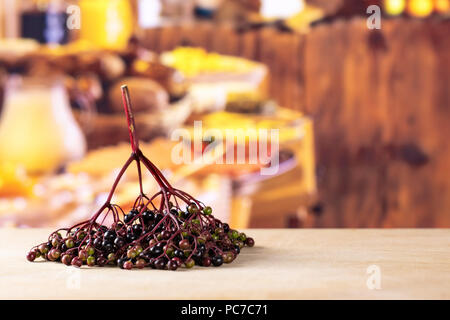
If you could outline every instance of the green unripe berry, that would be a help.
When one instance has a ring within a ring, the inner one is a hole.
[[[211,215],[212,213],[212,208],[209,206],[208,206],[204,208],[203,211],[205,215]]]
[[[88,257],[86,262],[88,266],[92,266],[91,267],[95,265],[96,260],[95,257],[91,256]]]
[[[174,254],[174,249],[171,247],[167,249],[166,254],[171,258],[173,258]]]
[[[190,206],[189,204],[188,211],[190,214],[194,214],[198,212],[198,209],[196,205],[195,204],[191,204]]]
[[[115,261],[116,259],[116,255],[113,253],[109,253],[107,257],[108,261]]]
[[[72,238],[70,238],[66,240],[65,243],[67,247],[68,249],[69,247],[69,249],[74,247],[75,245],[75,243]]]
[[[202,236],[201,236],[197,238],[197,242],[200,244],[204,244],[206,241],[206,239]]]
[[[194,267],[195,263],[193,259],[190,259],[186,261],[185,264],[186,268],[190,268]]]
[[[86,251],[88,255],[89,256],[93,256],[95,253],[95,249],[93,247],[89,246],[86,248]]]
[[[83,232],[79,232],[77,235],[77,239],[79,240],[83,240],[85,238],[86,234]]]

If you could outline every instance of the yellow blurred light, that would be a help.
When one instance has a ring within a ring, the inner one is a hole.
[[[78,4],[81,10],[81,28],[79,34],[79,38],[101,48],[112,49],[116,49],[120,50],[126,48],[129,39],[133,32],[134,24],[133,9],[132,11],[131,1],[123,0],[80,0]]]
[[[406,0],[385,0],[384,3],[384,7],[386,12],[390,15],[400,15],[405,10],[406,4]]]
[[[28,195],[30,194],[32,185],[31,180],[26,174],[25,170],[21,167],[11,163],[2,161],[0,164],[0,197],[6,197]]]
[[[446,13],[450,11],[450,0],[435,0],[435,10],[440,13]]]
[[[434,7],[433,2],[432,0],[409,0],[408,5],[408,11],[410,15],[417,17],[426,17],[430,15],[433,11]]]

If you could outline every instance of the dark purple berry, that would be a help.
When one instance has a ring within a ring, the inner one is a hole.
[[[255,243],[254,239],[249,237],[250,238],[246,238],[245,243],[248,247],[253,247]]]
[[[223,260],[222,256],[218,255],[212,258],[212,264],[217,267],[217,266],[221,266],[223,264]]]
[[[27,255],[27,260],[31,262],[33,262],[36,258],[36,253],[32,251],[30,251]]]

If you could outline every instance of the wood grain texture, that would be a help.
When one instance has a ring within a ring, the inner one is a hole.
[[[450,39],[444,35],[450,31],[450,21],[424,21],[398,19],[384,20],[381,31],[368,30],[363,19],[357,18],[316,27],[307,36],[305,50],[305,70],[306,112],[315,118],[319,181],[319,191],[325,207],[325,212],[318,220],[318,226],[332,227],[450,227],[450,127],[447,122],[450,118],[449,89],[449,65]]]
[[[176,272],[149,270],[126,271],[115,268],[86,268],[77,269],[57,263],[41,262],[29,263],[24,257],[31,246],[47,237],[49,230],[35,229],[23,230],[3,228],[0,232],[0,299],[179,299],[393,299],[450,299],[450,230],[403,229],[399,230],[350,230],[319,229],[315,230],[287,230],[253,229],[245,231],[256,239],[256,247],[246,248],[234,263],[218,268],[195,268],[190,270],[182,269]],[[366,268],[376,264],[381,270],[381,290],[369,290],[366,283],[369,276]],[[196,288],[188,291],[179,288]]]

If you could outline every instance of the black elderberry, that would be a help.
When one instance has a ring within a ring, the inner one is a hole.
[[[161,235],[162,239],[167,240],[171,237],[171,233],[169,231],[163,230],[161,233]]]
[[[126,243],[124,239],[120,237],[116,237],[118,238],[115,238],[114,243],[114,245],[118,247],[119,248],[123,248],[121,247],[125,246]]]
[[[129,212],[129,213],[124,216],[124,222],[127,224],[129,224],[134,217],[139,213],[136,209],[134,209]]]
[[[153,257],[157,257],[161,255],[163,253],[163,249],[157,246],[152,247],[149,251],[150,251],[150,252]]]
[[[141,253],[140,252],[139,257],[147,260],[147,261],[151,259],[152,257],[151,253],[148,251],[146,251]]]
[[[221,266],[223,264],[223,260],[222,256],[217,255],[212,258],[212,264],[217,267],[217,266]]]
[[[108,252],[108,253],[113,251],[114,250],[114,246],[113,243],[112,243],[108,241],[103,241],[102,243],[102,247],[104,251]]]
[[[203,254],[202,252],[197,250],[197,252],[196,250],[193,254],[193,258],[200,259],[202,258]]]
[[[105,240],[108,241],[112,242],[116,237],[116,232],[113,230],[109,230],[105,232],[104,237]]]
[[[160,258],[156,260],[155,259],[154,266],[157,268],[155,269],[159,269],[161,270],[165,268],[166,264],[166,262],[164,258]]]
[[[173,262],[172,260],[168,262],[167,265],[168,269],[173,271],[177,270],[178,266],[178,263],[174,261]]]
[[[142,230],[142,225],[138,224],[136,224],[132,226],[132,233],[138,236],[139,235],[141,234],[143,229]]]
[[[183,259],[181,258],[185,258],[184,253],[182,250],[178,250],[178,249],[174,251],[174,256]]]
[[[129,244],[130,243],[134,241],[137,240],[137,236],[136,235],[132,233],[128,233],[126,236],[126,240]]]
[[[201,251],[203,253],[206,249],[206,248],[205,244],[200,244],[197,246],[197,250]]]
[[[143,212],[142,217],[145,224],[146,222],[146,224],[153,220],[154,218],[153,212],[149,210],[147,210]]]
[[[102,246],[102,242],[103,242],[101,238],[96,238],[93,242],[94,247],[97,248],[101,248]]]
[[[125,258],[121,258],[117,260],[117,265],[122,269],[124,268],[124,264],[127,260],[128,261],[130,260]]]
[[[155,266],[155,263],[156,259],[154,258],[150,258],[148,263],[151,268],[153,269],[157,268]]]

